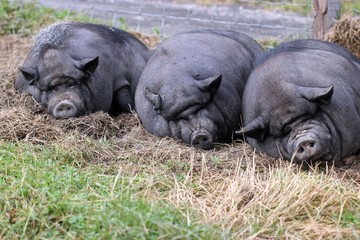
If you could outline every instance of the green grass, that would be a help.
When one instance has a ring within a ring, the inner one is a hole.
[[[312,4],[311,0],[255,0],[248,2],[244,1],[244,2],[240,1],[240,3],[246,6],[247,5],[253,7],[259,7],[272,10],[276,9],[279,10],[295,12],[304,15],[308,14],[311,12]]]
[[[358,229],[360,229],[360,204],[359,200],[358,202],[351,201],[350,203],[352,211],[351,212],[348,208],[343,211],[341,217],[340,215],[336,215],[335,217],[339,222],[341,226],[346,227],[350,227]]]
[[[245,2],[242,4],[248,4],[251,6],[261,7],[267,9],[271,9],[271,10],[275,9],[287,11],[294,12],[304,15],[310,14],[310,17],[313,13],[312,12],[312,1],[310,0],[254,0],[254,1],[250,3]],[[346,13],[349,12],[355,12],[360,13],[360,1],[348,0],[340,0],[340,14]]]
[[[351,13],[355,13],[359,14],[360,12],[360,1],[356,0],[357,1],[351,0],[341,0],[340,11],[342,13],[346,13],[350,12]]]
[[[110,175],[102,173],[102,169],[93,165],[85,166],[81,164],[70,154],[64,150],[53,146],[35,146],[19,143],[0,143],[0,238],[5,239],[31,238],[50,239],[58,238],[65,239],[169,239],[173,238],[182,239],[221,239],[221,231],[216,227],[197,223],[190,215],[188,219],[182,216],[177,210],[161,201],[151,201],[144,199],[141,193],[142,183],[141,177],[137,176],[132,177],[119,174]]]
[[[91,19],[84,15],[78,15],[73,12],[69,11],[57,11],[53,9],[41,6],[36,1],[32,1],[28,2],[17,0],[13,1],[5,0],[0,0],[0,35],[7,34],[18,34],[31,35],[37,30],[59,20],[85,21],[89,22]]]

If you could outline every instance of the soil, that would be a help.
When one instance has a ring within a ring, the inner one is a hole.
[[[21,142],[37,145],[58,145],[75,153],[87,164],[101,164],[105,166],[117,166],[125,163],[128,171],[147,171],[150,165],[154,165],[165,162],[169,165],[171,160],[176,160],[185,163],[191,161],[194,172],[198,170],[204,165],[204,156],[209,156],[215,161],[206,163],[215,171],[225,172],[235,169],[240,159],[244,156],[254,159],[255,164],[267,168],[273,166],[283,166],[288,167],[289,163],[280,159],[274,159],[267,156],[254,154],[253,150],[246,144],[240,141],[229,144],[216,144],[212,150],[198,150],[173,139],[156,137],[147,132],[141,125],[136,113],[124,114],[114,117],[102,112],[93,113],[82,117],[59,120],[52,117],[28,95],[17,94],[14,89],[13,83],[18,73],[18,68],[24,60],[31,46],[31,38],[17,35],[0,36],[0,87],[1,91],[0,100],[0,141]],[[352,156],[337,164],[332,172],[334,176],[360,184],[360,161],[359,156]],[[147,38],[139,34],[135,34],[149,45],[154,46],[157,40]],[[174,164],[174,172],[181,168],[182,164]],[[319,166],[321,171],[327,172],[327,168]],[[294,170],[298,169],[297,165],[293,166]]]

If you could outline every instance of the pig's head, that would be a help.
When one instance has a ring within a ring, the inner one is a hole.
[[[211,100],[213,95],[219,88],[221,81],[221,74],[202,79],[192,79],[189,81],[177,81],[176,84],[167,85],[163,85],[158,88],[156,86],[150,87],[146,87],[144,92],[145,96],[152,104],[154,109],[167,120],[187,118],[194,113],[208,104]]]
[[[203,149],[207,149],[211,147],[214,141],[218,141],[218,138],[222,138],[227,128],[224,123],[224,119],[222,114],[216,105],[212,101],[216,94],[221,84],[221,74],[217,74],[213,76],[200,79],[193,78],[189,81],[176,81],[176,86],[172,85],[163,85],[158,88],[154,85],[145,87],[143,90],[144,101],[150,105],[145,108],[152,108],[146,111],[147,117],[143,117],[142,121],[145,127],[155,134],[162,136],[171,136],[180,139],[184,142],[192,146]],[[137,103],[137,111],[143,111],[139,108]],[[135,98],[139,100],[140,96]]]
[[[48,113],[57,118],[68,118],[83,115],[87,112],[92,110],[91,97],[94,88],[91,84],[91,78],[97,67],[99,62],[98,56],[80,59],[74,59],[69,54],[53,49],[49,49],[38,61],[25,61],[24,66],[20,67],[20,73],[15,82],[15,87],[17,91],[30,93],[36,101],[40,103],[47,109]],[[27,62],[31,62],[31,64],[26,64]]]
[[[323,87],[306,87],[287,82],[283,82],[270,83],[265,81],[262,85],[256,85],[261,88],[253,89],[250,94],[249,89],[244,91],[243,108],[244,127],[236,133],[245,135],[251,145],[259,151],[263,151],[274,157],[282,157],[293,161],[297,163],[321,160],[330,161],[339,159],[340,146],[339,137],[336,129],[326,111],[327,107],[331,100],[334,89],[332,85]],[[258,98],[250,99],[256,95],[252,94],[260,94]]]

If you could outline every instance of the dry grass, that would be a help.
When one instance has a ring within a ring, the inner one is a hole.
[[[354,214],[354,209],[360,209],[360,162],[358,156],[345,159],[343,163],[330,169],[325,166],[309,168],[305,170],[281,160],[272,159],[266,156],[255,154],[249,146],[241,142],[217,145],[211,150],[207,151],[191,148],[173,139],[153,137],[142,127],[135,113],[121,115],[115,118],[101,112],[74,119],[58,120],[50,116],[28,96],[20,96],[14,92],[13,83],[17,73],[17,67],[22,63],[29,49],[30,39],[17,36],[4,36],[0,38],[1,61],[0,74],[1,87],[0,110],[0,140],[5,141],[25,141],[31,144],[52,144],[69,151],[86,165],[95,164],[102,166],[105,174],[119,174],[129,176],[146,176],[138,183],[142,193],[150,199],[163,200],[178,207],[190,222],[189,209],[197,213],[200,221],[218,225],[233,232],[234,238],[243,239],[269,239],[273,238],[308,239],[318,239],[351,238],[360,236],[360,230],[344,223],[343,216],[347,210]]]
[[[333,42],[337,43],[343,46],[353,52],[356,56],[360,58],[360,18],[356,18],[349,14],[344,14],[334,25],[329,31],[329,32],[325,34],[324,39]]]
[[[153,49],[155,48],[157,44],[161,42],[161,38],[158,36],[153,35],[153,36],[143,34],[139,32],[135,31],[130,31],[131,34],[135,37],[142,41],[148,48]]]
[[[236,230],[235,238],[242,239],[249,238],[266,239],[270,236],[288,239],[336,239],[359,236],[356,227],[344,227],[340,225],[341,213],[343,209],[347,209],[354,201],[359,208],[359,189],[335,176],[324,173],[309,171],[296,171],[289,166],[268,167],[266,171],[259,171],[255,163],[244,157],[238,163],[235,173],[225,178],[215,174],[194,181],[199,189],[195,192],[186,182],[192,182],[188,179],[181,182],[175,180],[175,189],[169,192],[168,200],[180,208],[190,207],[197,210],[208,223],[219,223],[225,228]],[[348,193],[339,195],[344,189],[349,189]],[[248,161],[245,168],[241,167],[244,161]]]

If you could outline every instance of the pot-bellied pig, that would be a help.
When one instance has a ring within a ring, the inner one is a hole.
[[[282,44],[277,48],[263,54],[255,63],[256,67],[250,76],[244,91],[243,100],[243,114],[244,126],[239,133],[245,134],[250,145],[258,151],[266,153],[274,157],[280,157],[299,163],[319,160],[328,161],[335,161],[359,151],[360,144],[360,60],[344,48],[336,44],[317,40],[298,40]]]
[[[50,114],[57,118],[65,118],[74,117],[97,111],[111,112],[115,114],[128,111],[134,107],[134,95],[138,80],[151,52],[138,40],[128,33],[113,27],[97,24],[70,22],[64,22],[51,25],[38,33],[34,38],[34,44],[20,69],[20,73],[15,81],[15,89],[19,92],[30,93],[36,101],[42,104]]]
[[[175,35],[162,43],[153,53],[141,76],[135,96],[135,103],[137,112],[144,127],[153,134],[159,136],[169,136],[179,139],[188,144],[198,148],[207,149],[211,147],[214,142],[226,142],[231,140],[233,131],[239,128],[241,109],[241,99],[245,83],[252,69],[252,63],[256,53],[263,51],[256,41],[246,35],[234,31],[222,30],[206,30],[202,31],[187,32]]]

